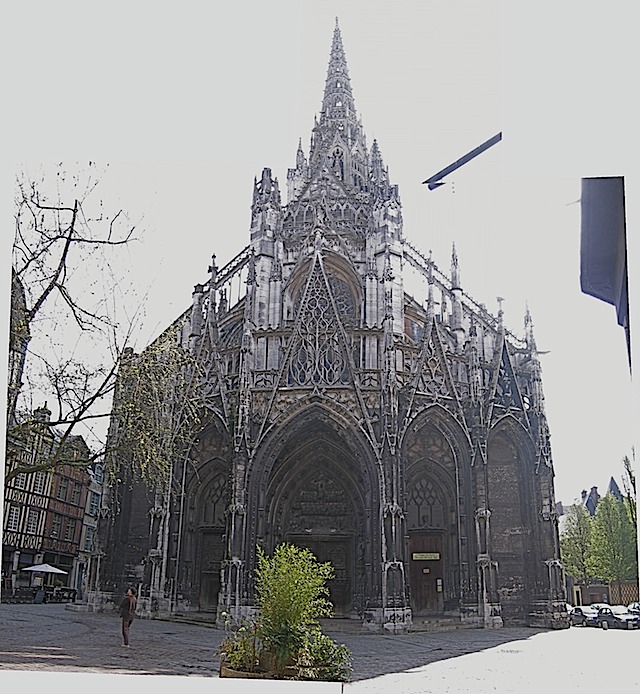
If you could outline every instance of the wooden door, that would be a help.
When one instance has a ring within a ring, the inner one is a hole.
[[[352,604],[351,557],[351,538],[321,538],[310,536],[292,536],[288,541],[298,546],[307,548],[315,555],[319,562],[330,562],[334,569],[334,578],[327,582],[330,594],[329,598],[334,607],[334,615],[338,617],[347,616],[351,610]]]
[[[414,615],[419,616],[442,613],[444,609],[444,570],[443,541],[442,534],[428,533],[410,535],[409,544],[409,571],[411,595],[411,605]]]
[[[199,607],[200,611],[213,611],[217,610],[218,594],[221,586],[220,579],[221,566],[224,553],[224,545],[222,539],[222,530],[207,530],[201,530],[200,547],[200,574]]]

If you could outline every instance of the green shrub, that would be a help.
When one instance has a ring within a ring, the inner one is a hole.
[[[300,679],[331,681],[348,681],[351,673],[351,651],[344,645],[339,645],[328,636],[322,633],[319,628],[308,629],[297,657],[296,665]]]
[[[332,606],[328,599],[329,592],[325,582],[334,575],[331,563],[319,563],[314,555],[307,549],[285,543],[278,546],[270,558],[259,546],[257,550],[258,565],[256,569],[256,594],[261,620],[260,633],[265,646],[276,659],[276,667],[281,671],[288,665],[292,665],[303,644],[307,629],[316,624],[320,617],[332,615]]]
[[[218,650],[232,669],[250,672],[263,669],[278,678],[310,679],[329,681],[348,681],[351,670],[351,653],[346,646],[337,644],[321,632],[318,618],[332,615],[332,605],[328,599],[329,592],[325,582],[333,576],[333,569],[330,563],[320,563],[309,550],[285,543],[278,546],[270,558],[259,546],[257,552],[258,563],[255,572],[256,600],[260,611],[258,619],[241,625],[235,632],[228,633]]]
[[[260,667],[260,655],[262,647],[258,634],[258,625],[254,622],[244,622],[234,631],[228,632],[217,650],[223,657],[231,668],[235,670],[247,672],[254,672]]]

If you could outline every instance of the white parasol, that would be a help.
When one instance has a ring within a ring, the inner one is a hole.
[[[44,573],[63,574],[69,573],[49,564],[44,564],[40,564],[27,567],[20,569],[23,571],[40,572]]]

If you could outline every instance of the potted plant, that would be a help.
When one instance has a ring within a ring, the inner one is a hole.
[[[220,676],[259,676],[280,679],[295,679],[335,681],[348,681],[351,670],[351,653],[347,647],[336,643],[322,632],[318,621],[320,617],[331,615],[332,610],[326,581],[334,575],[331,563],[320,563],[308,549],[285,543],[278,546],[271,557],[257,547],[258,564],[255,573],[256,599],[260,615],[254,620],[246,621],[228,633],[219,648],[221,656]]]

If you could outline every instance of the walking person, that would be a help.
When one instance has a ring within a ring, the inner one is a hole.
[[[123,599],[120,604],[120,615],[122,619],[122,626],[123,646],[129,647],[129,629],[135,617],[136,606],[137,604],[136,593],[133,588],[129,587],[124,598]]]

